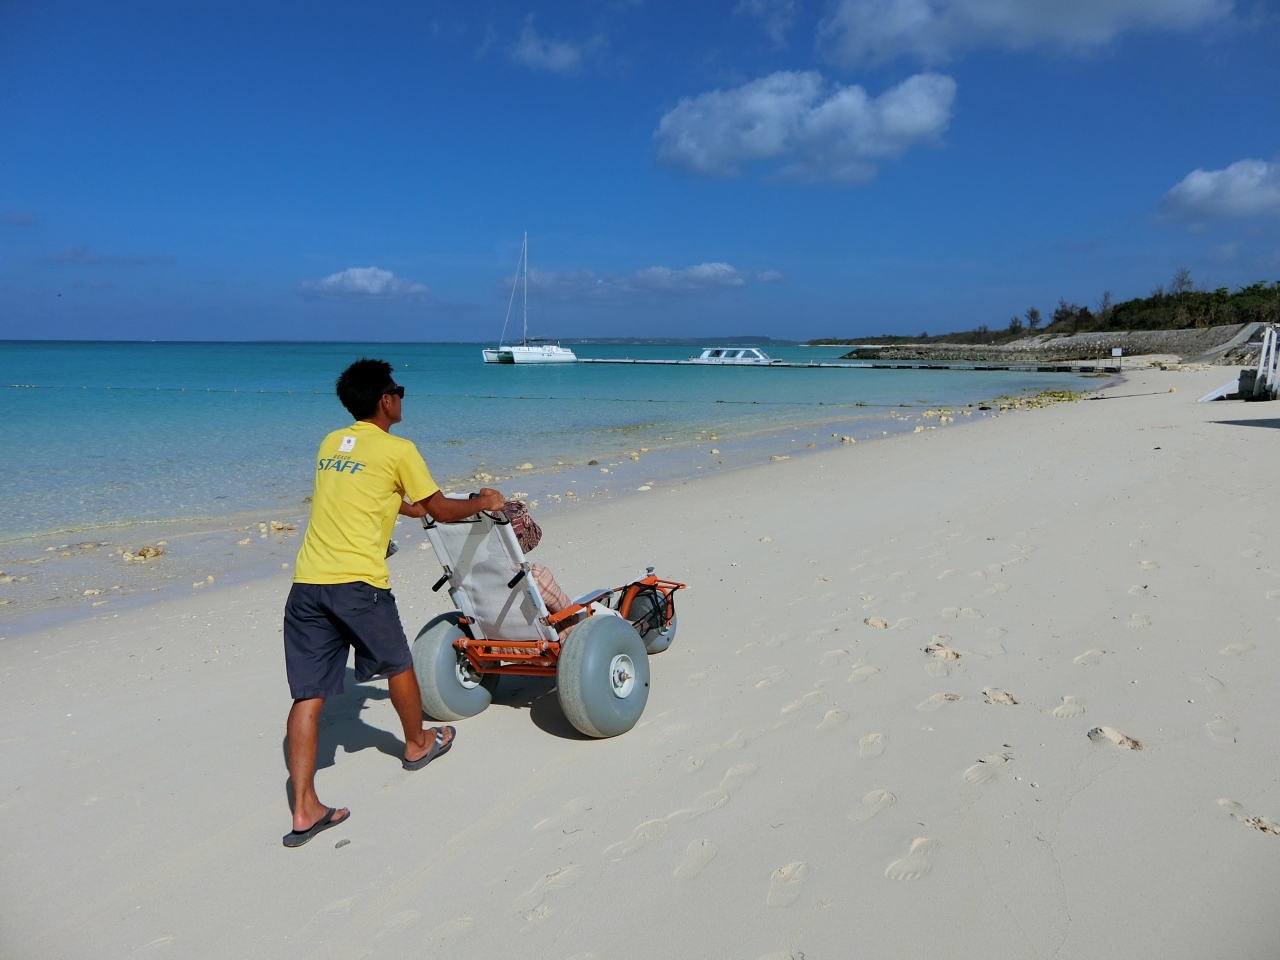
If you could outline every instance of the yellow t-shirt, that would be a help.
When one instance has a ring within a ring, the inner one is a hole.
[[[362,421],[324,437],[318,450],[311,516],[295,566],[294,583],[329,584],[361,581],[386,590],[389,586],[385,554],[403,496],[416,503],[439,491],[414,443]]]

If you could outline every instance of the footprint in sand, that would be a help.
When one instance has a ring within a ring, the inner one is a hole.
[[[987,703],[993,705],[1017,705],[1018,701],[1008,692],[998,688],[987,687],[982,690]]]
[[[881,756],[884,751],[886,743],[886,737],[883,733],[873,732],[862,737],[859,742],[859,753],[861,757],[870,759]]]
[[[833,667],[841,660],[848,655],[849,651],[844,649],[835,649],[827,652],[823,655],[821,662],[821,667]]]
[[[515,899],[512,904],[518,913],[526,914],[537,909],[543,902],[550,892],[572,886],[581,878],[583,872],[581,867],[574,865],[567,865],[541,878],[525,893]]]
[[[982,592],[982,595],[986,596],[990,596],[1008,591],[1011,587],[1007,584],[1002,582],[998,582],[993,584]]]
[[[889,625],[887,621],[881,618],[875,617],[872,617],[864,619],[864,623],[868,626],[875,629],[888,629]]]
[[[774,908],[784,908],[793,905],[799,898],[802,886],[811,872],[809,866],[801,861],[795,861],[784,866],[775,871],[771,878],[769,890],[766,901],[766,906]]]
[[[783,667],[779,665],[775,665],[764,669],[764,670],[748,678],[745,682],[753,684],[756,689],[764,689],[771,686],[779,680],[787,675],[787,670]]]
[[[900,595],[900,602],[904,604],[909,604],[914,602],[918,597],[918,593],[911,591],[913,592],[907,592]]]
[[[1208,675],[1204,675],[1190,678],[1195,682],[1202,686],[1209,695],[1221,695],[1225,689],[1223,683],[1218,679]]]
[[[1063,695],[1062,703],[1051,711],[1052,716],[1061,719],[1070,719],[1082,715],[1085,711],[1085,700],[1079,697]]]
[[[1141,568],[1145,570],[1151,570],[1158,569],[1159,565],[1157,562],[1149,560],[1140,561]]]
[[[603,852],[606,858],[613,862],[617,862],[631,855],[653,842],[664,837],[669,827],[665,820],[651,820],[640,824],[635,828],[631,837],[607,847]]]
[[[557,813],[538,822],[533,827],[534,831],[543,831],[559,827],[573,817],[591,809],[590,801],[586,798],[580,797],[569,800],[563,804]]]
[[[781,712],[784,716],[797,712],[824,700],[827,698],[826,694],[820,691],[810,691],[792,703],[782,708]]]
[[[1140,614],[1132,614],[1127,622],[1127,626],[1135,628],[1145,628],[1151,625],[1151,619],[1149,616]]]
[[[978,785],[992,782],[997,779],[1003,768],[1012,758],[1009,754],[989,754],[964,771],[964,779],[969,783]]]
[[[999,640],[1007,634],[1007,629],[1000,627],[990,627],[984,632],[988,640]]]
[[[709,677],[710,672],[709,670],[703,670],[688,676],[686,683],[691,686],[696,685]]]
[[[1280,824],[1263,816],[1254,816],[1248,815],[1240,804],[1227,798],[1222,798],[1217,801],[1220,808],[1224,813],[1236,820],[1264,833],[1280,835]]]
[[[930,677],[937,678],[941,678],[949,676],[952,671],[951,665],[947,661],[933,660],[926,664],[925,671]]]
[[[847,682],[852,683],[861,683],[865,681],[870,677],[879,672],[879,668],[865,663],[864,661],[858,661],[853,664],[853,668]]]
[[[1146,596],[1148,592],[1148,585],[1132,585],[1127,592],[1130,596]]]
[[[916,709],[921,712],[933,712],[950,702],[954,702],[963,699],[961,695],[946,693],[938,693],[933,695],[921,703],[917,705]]]
[[[822,719],[816,729],[820,732],[831,730],[843,724],[848,718],[848,712],[841,710],[831,710],[824,714]]]
[[[946,635],[933,635],[931,643],[924,648],[924,652],[936,658],[944,660],[955,660],[960,658],[960,653],[948,646],[948,642],[953,638]]]
[[[764,735],[761,731],[755,730],[740,729],[728,740],[719,745],[720,749],[732,751],[742,749],[753,741]]]
[[[1091,666],[1097,664],[1104,655],[1104,651],[1097,649],[1091,649],[1074,658],[1074,663],[1083,666]]]
[[[1087,737],[1096,742],[1109,742],[1121,749],[1130,750],[1143,750],[1140,742],[1127,736],[1117,729],[1105,725],[1088,730]]]
[[[861,803],[848,811],[847,818],[853,822],[864,823],[872,818],[882,811],[894,805],[897,799],[895,795],[888,791],[878,789],[870,792],[863,797]]]
[[[986,656],[991,657],[1003,655],[1006,653],[1005,647],[1001,644],[997,642],[983,642],[978,645],[978,650]]]
[[[909,617],[898,619],[890,629],[899,630],[908,629],[911,627],[918,625],[919,620]]]
[[[906,856],[891,863],[885,870],[886,878],[896,881],[915,881],[925,876],[931,870],[933,858],[941,843],[935,839],[927,838],[914,838]]]
[[[673,876],[678,879],[685,880],[690,879],[702,871],[718,853],[718,849],[715,843],[709,839],[698,839],[691,842],[686,849],[683,859],[673,872]]]
[[[1213,740],[1223,743],[1236,743],[1237,726],[1225,718],[1217,717],[1205,724],[1207,731]]]
[[[731,798],[729,791],[736,788],[738,781],[756,772],[759,767],[755,764],[749,762],[730,768],[723,776],[718,788],[707,792],[698,798],[692,807],[679,810],[668,815],[665,820],[679,822],[689,821],[726,805]]]
[[[1254,644],[1246,642],[1241,642],[1227,645],[1220,650],[1220,654],[1228,656],[1238,656],[1254,649]]]

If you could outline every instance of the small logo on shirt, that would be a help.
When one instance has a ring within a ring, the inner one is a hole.
[[[338,449],[342,453],[347,453],[352,451],[355,445],[357,437],[352,436],[344,436],[342,439]]]
[[[340,457],[322,458],[317,461],[317,471],[334,471],[354,474],[365,467],[364,463]]]

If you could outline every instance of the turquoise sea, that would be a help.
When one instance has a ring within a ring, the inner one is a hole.
[[[669,456],[693,448],[700,431],[715,432],[721,445],[740,449],[797,426],[834,429],[861,437],[882,434],[889,408],[964,404],[1018,391],[1087,384],[1076,376],[997,372],[831,369],[715,368],[579,364],[541,367],[484,365],[478,344],[235,343],[116,343],[11,341],[0,343],[0,415],[13,433],[7,467],[0,475],[0,541],[149,520],[208,517],[299,502],[310,493],[312,455],[321,435],[350,421],[333,392],[334,377],[352,360],[367,355],[391,361],[407,391],[399,434],[417,442],[438,481],[461,480],[479,471],[509,475],[527,461],[539,470],[621,456],[642,446]],[[688,347],[575,345],[579,357],[685,358],[695,351]],[[781,359],[834,359],[840,348],[771,348]]]

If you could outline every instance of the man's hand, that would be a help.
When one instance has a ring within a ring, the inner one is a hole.
[[[427,512],[424,505],[426,501],[415,503],[407,503],[402,500],[399,509],[399,515],[411,518],[419,519],[425,516]]]
[[[490,488],[481,488],[479,496],[473,499],[480,509],[494,512],[502,510],[506,501],[503,496],[498,490]]]
[[[497,511],[502,509],[505,501],[501,493],[497,490],[483,487],[478,496],[467,499],[453,499],[438,491],[428,498],[412,505],[412,508],[421,508],[424,514],[429,515],[438,522],[451,522],[471,517],[483,510]]]

